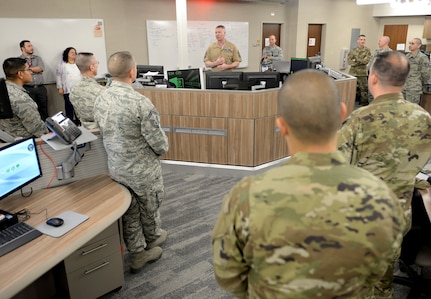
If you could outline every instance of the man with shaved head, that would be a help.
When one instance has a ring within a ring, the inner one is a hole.
[[[159,246],[166,240],[167,232],[161,229],[161,224],[159,208],[164,197],[164,190],[160,158],[168,149],[168,140],[163,130],[160,126],[160,117],[157,110],[148,98],[134,90],[131,85],[135,81],[137,72],[136,63],[130,52],[124,51],[112,54],[108,61],[108,68],[113,80],[108,88],[96,98],[94,106],[94,118],[103,137],[103,143],[107,153],[109,173],[114,180],[126,186],[131,194],[131,205],[123,216],[123,235],[127,248],[130,253],[130,272],[139,273],[147,263],[158,259],[162,254],[162,250]]]
[[[410,69],[408,60],[404,55],[396,51],[379,53],[375,58],[371,67],[368,82],[368,87],[374,98],[373,102],[368,106],[357,109],[345,120],[339,132],[338,145],[348,162],[367,170],[385,182],[396,195],[405,212],[405,217],[407,224],[405,234],[410,227],[411,215],[411,204],[415,183],[415,178],[431,157],[431,118],[428,112],[418,105],[405,100],[401,93]],[[394,265],[399,255],[399,247],[394,256],[394,261],[389,267],[383,280],[374,286],[374,294],[367,298],[392,298],[392,285]]]
[[[405,224],[402,215],[402,210],[395,196],[385,184],[365,170],[349,165],[337,148],[337,131],[346,113],[346,106],[342,103],[334,80],[322,72],[315,70],[303,70],[288,77],[278,95],[279,116],[276,123],[287,144],[291,156],[283,165],[256,176],[244,178],[225,196],[219,217],[212,236],[214,271],[219,285],[239,298],[362,298],[364,284],[378,282],[391,259],[394,245],[399,246]]]

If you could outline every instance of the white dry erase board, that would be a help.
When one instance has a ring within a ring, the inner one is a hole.
[[[30,40],[34,48],[34,54],[40,56],[43,60],[45,65],[44,76],[45,83],[53,83],[56,81],[55,76],[55,71],[61,59],[63,51],[68,47],[74,47],[79,52],[91,52],[95,54],[99,62],[98,77],[103,77],[107,71],[104,21],[101,19],[56,19],[34,18],[0,18],[0,28],[4,29],[1,34],[0,60],[2,65],[5,59],[11,57],[17,57],[21,55],[19,44],[21,40]],[[4,73],[2,69],[0,77],[4,77]]]
[[[205,66],[203,61],[206,49],[212,43],[216,41],[215,36],[215,29],[217,25],[223,25],[226,29],[226,39],[234,43],[237,47],[240,53],[242,60],[240,67],[246,67],[248,63],[249,26],[248,22],[201,21],[187,21],[188,57],[188,67],[196,68]],[[178,68],[178,52],[177,25],[176,21],[169,21],[147,20],[147,39],[149,59],[149,63],[155,65],[163,65],[165,70],[173,70]]]

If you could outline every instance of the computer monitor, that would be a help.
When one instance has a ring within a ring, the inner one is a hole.
[[[0,148],[0,199],[2,199],[19,189],[27,185],[42,176],[42,172],[34,138],[31,137],[23,139]]]
[[[0,81],[0,119],[4,119],[13,118],[13,113],[10,102],[9,95],[7,90],[6,83],[4,78],[1,78]]]
[[[206,74],[206,89],[241,89],[241,85],[243,76],[243,72],[215,72],[207,71]]]
[[[290,71],[292,73],[294,73],[301,70],[309,68],[308,67],[308,63],[307,58],[291,58]]]
[[[315,55],[317,56],[308,57],[307,60],[307,68],[312,69],[316,69],[317,67],[317,65],[321,65],[321,56],[319,55]]]
[[[157,72],[162,75],[164,72],[164,67],[160,65],[137,65],[137,77],[142,77],[142,75],[147,73],[150,72]]]
[[[203,68],[192,68],[190,69],[183,69],[177,70],[167,71],[167,75],[168,87],[175,88],[184,88],[199,89],[203,89],[204,84],[203,83]]]
[[[252,87],[254,86],[263,85],[262,82],[266,82],[263,84],[266,85],[259,88],[262,89],[276,88],[280,87],[280,73],[278,72],[244,72],[243,75],[243,80],[245,83],[247,87],[247,89],[253,89]]]

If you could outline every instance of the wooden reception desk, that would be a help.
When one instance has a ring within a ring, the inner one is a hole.
[[[145,88],[135,89],[149,98],[154,104],[161,115],[161,124],[169,138],[170,148],[168,154],[162,158],[168,160],[252,167],[280,159],[288,155],[287,145],[278,132],[275,123],[277,112],[277,102],[278,88],[254,91],[236,90],[203,90],[181,89]],[[356,77],[349,77],[336,81],[342,99],[347,105],[349,114],[354,109],[356,89]]]

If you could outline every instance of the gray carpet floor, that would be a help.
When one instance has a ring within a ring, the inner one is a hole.
[[[214,277],[211,256],[211,233],[220,209],[223,197],[233,185],[242,178],[235,176],[226,176],[222,175],[214,176],[203,174],[190,174],[174,172],[169,172],[164,174],[166,198],[161,207],[162,227],[168,231],[168,239],[162,246],[164,250],[161,259],[148,265],[138,274],[131,275],[128,270],[128,255],[125,256],[125,285],[119,290],[102,296],[103,299],[132,298],[145,298],[158,299],[165,298],[210,299],[214,298],[221,299],[234,298],[218,287]],[[395,285],[394,299],[407,299],[408,287]]]

